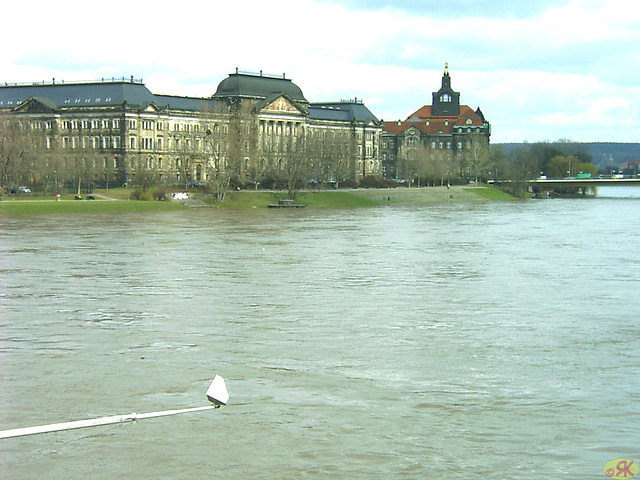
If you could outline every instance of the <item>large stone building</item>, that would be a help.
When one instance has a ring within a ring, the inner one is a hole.
[[[423,106],[402,121],[383,122],[383,131],[381,141],[381,152],[384,175],[388,178],[412,180],[416,178],[428,179],[442,182],[459,176],[474,179],[482,174],[488,159],[489,142],[491,130],[479,107],[475,111],[466,105],[460,105],[460,93],[452,89],[448,65],[445,65],[441,88],[432,94],[432,104]]]
[[[215,94],[206,98],[183,97],[153,94],[141,81],[131,78],[78,83],[53,82],[23,85],[0,85],[0,113],[10,113],[12,118],[28,119],[30,124],[43,132],[47,160],[31,175],[33,183],[50,182],[55,173],[56,181],[77,181],[78,176],[91,177],[94,183],[140,183],[143,178],[152,177],[154,182],[175,183],[187,181],[211,182],[222,172],[232,173],[241,183],[260,182],[266,177],[290,176],[293,170],[303,180],[338,181],[381,173],[379,150],[381,123],[359,100],[324,103],[310,103],[297,85],[284,76],[240,73],[236,70],[219,84]]]

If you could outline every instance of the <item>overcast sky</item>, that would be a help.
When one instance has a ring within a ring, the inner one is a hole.
[[[638,0],[239,0],[190,0],[152,3],[135,0],[102,2],[33,0],[29,2],[8,2],[2,8],[3,25],[0,29],[0,82],[32,82],[46,80],[90,80],[133,75],[143,80],[152,93],[206,97],[214,93],[218,83],[235,70],[285,75],[301,88],[309,102],[360,98],[380,120],[403,119],[423,105],[431,103],[431,93],[439,89],[445,62],[449,63],[453,89],[461,93],[461,103],[475,108],[479,106],[492,125],[492,143],[553,140],[640,142],[638,103],[640,96],[640,10]]]

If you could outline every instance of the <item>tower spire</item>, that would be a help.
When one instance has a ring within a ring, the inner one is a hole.
[[[444,75],[448,75],[447,76],[449,75],[448,66],[448,62],[445,63],[445,68]]]

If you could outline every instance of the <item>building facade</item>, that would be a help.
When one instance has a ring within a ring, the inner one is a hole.
[[[0,86],[0,113],[6,118],[19,118],[41,133],[43,147],[37,168],[31,172],[31,183],[66,182],[91,179],[93,184],[211,182],[223,172],[235,176],[240,183],[258,183],[268,176],[289,176],[294,169],[301,180],[340,181],[380,174],[381,168],[379,153],[381,122],[358,100],[329,103],[310,103],[296,84],[284,77],[242,73],[236,71],[221,82],[212,97],[200,98],[153,94],[141,81],[130,78],[77,83],[49,83]]]
[[[460,93],[452,89],[448,65],[445,65],[441,88],[432,94],[432,104],[424,106],[408,116],[405,121],[383,122],[383,130],[381,138],[381,153],[384,176],[388,178],[402,179],[411,181],[416,178],[429,179],[434,182],[443,182],[456,177],[475,179],[485,174],[488,158],[491,129],[480,109],[473,110],[469,106],[460,104]]]

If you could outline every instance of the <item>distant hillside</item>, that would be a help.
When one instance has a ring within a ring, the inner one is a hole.
[[[592,156],[593,163],[599,167],[614,166],[619,167],[622,163],[634,160],[640,160],[640,143],[625,143],[603,142],[595,142],[591,143],[578,143],[574,145],[583,147],[585,151]],[[504,143],[505,148],[510,152],[523,144],[521,143]]]
[[[640,160],[640,143],[606,143],[588,143],[589,150],[593,158],[593,163],[599,166],[603,166],[614,165],[618,167],[623,163],[634,160]]]

